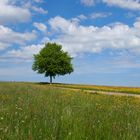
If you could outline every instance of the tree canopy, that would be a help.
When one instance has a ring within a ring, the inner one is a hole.
[[[71,62],[72,58],[68,53],[63,51],[62,48],[62,46],[55,43],[48,43],[46,44],[45,44],[44,48],[42,48],[38,54],[34,55],[34,61],[32,67],[33,70],[36,71],[41,74],[45,73],[45,77],[50,77],[50,83],[52,83],[52,76],[54,79],[56,75],[60,75],[71,74],[69,73],[73,72],[73,66]]]

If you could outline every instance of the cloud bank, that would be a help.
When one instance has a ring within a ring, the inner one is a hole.
[[[101,2],[107,4],[109,6],[114,6],[126,9],[133,10],[140,10],[140,0],[81,0],[81,4],[82,4],[86,6],[90,6],[88,7],[95,5],[95,3],[97,3]]]
[[[25,22],[29,21],[31,17],[31,13],[30,12],[27,8],[22,8],[24,7],[17,6],[14,4],[12,4],[16,1],[6,0],[1,0],[0,3],[0,24],[14,23]]]
[[[75,22],[72,20],[68,20],[59,16],[50,19],[49,22],[50,27],[52,32],[53,39],[47,38],[46,42],[47,41],[56,42],[62,45],[64,50],[69,52],[72,56],[78,56],[79,54],[90,53],[99,53],[105,50],[116,51],[126,51],[133,54],[140,54],[140,33],[139,35],[140,29],[140,21],[138,20],[135,21],[132,27],[130,27],[127,25],[120,23],[116,23],[109,25],[101,27],[97,27],[92,25],[90,26],[86,26],[80,25],[80,23]],[[13,54],[13,56],[22,57],[22,53],[23,53],[25,57],[32,58],[32,57],[34,53],[38,53],[41,48],[42,48],[43,44],[38,44],[36,45],[31,45],[24,47],[21,49],[8,52],[8,54]],[[45,38],[44,41],[45,43]],[[30,54],[29,52],[30,49]]]
[[[111,25],[100,27],[92,26],[84,26],[76,23],[70,20],[67,20],[61,17],[58,16],[49,20],[49,23],[52,29],[53,30],[58,34],[54,40],[53,41],[57,42],[63,45],[65,50],[66,50],[72,54],[75,55],[79,53],[98,53],[105,49],[125,50],[136,53],[140,52],[140,33],[139,35],[140,29],[140,22],[138,19],[133,25],[133,27],[128,27],[130,26],[120,23],[115,23]]]

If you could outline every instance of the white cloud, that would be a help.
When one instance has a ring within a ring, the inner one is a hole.
[[[98,13],[93,13],[89,16],[93,19],[100,18],[105,18],[112,15],[110,14],[112,13],[105,13],[102,12]]]
[[[30,41],[36,38],[36,33],[34,32],[29,33],[29,32],[22,33],[16,32],[9,28],[4,26],[0,25],[0,49],[2,49],[6,48],[11,45],[14,44],[18,44],[22,45],[26,42]]]
[[[105,49],[111,49],[124,50],[126,49],[132,52],[133,52],[137,53],[140,48],[140,33],[139,35],[140,29],[140,21],[136,21],[133,26],[134,27],[128,27],[130,26],[124,24],[118,23],[106,26],[101,27],[89,26],[83,26],[71,21],[72,20],[67,20],[61,17],[57,17],[50,19],[49,22],[50,25],[55,34],[57,34],[56,38],[52,40],[59,43],[60,43],[66,51],[70,52],[73,56],[79,53],[87,53],[85,52],[92,53],[98,53]]]
[[[111,6],[118,6],[119,7],[128,9],[133,10],[140,10],[140,1],[138,0],[101,0],[105,3],[106,3]]]
[[[31,9],[36,12],[43,14],[47,14],[48,12],[49,11],[42,9],[44,8],[32,6]]]
[[[71,28],[71,29],[76,27],[75,23],[78,23],[76,22],[72,22],[71,20],[67,20],[59,16],[58,16],[54,18],[51,18],[49,21],[50,26],[51,24],[52,29],[57,31],[60,30],[62,32],[70,33],[69,32],[68,30]]]
[[[134,24],[134,27],[140,29],[140,18],[137,18],[137,20]]]
[[[21,49],[16,50],[12,50],[7,52],[8,53],[4,55],[8,57],[18,58],[30,60],[32,60],[33,56],[33,54],[37,54],[40,50],[40,49],[44,47],[44,45],[42,44],[38,44],[36,45],[31,45],[23,47],[19,48]]]
[[[49,42],[51,42],[51,41],[48,37],[44,37],[41,41],[42,44]]]
[[[1,4],[6,4],[10,1],[8,0],[1,0],[0,3]]]
[[[35,27],[39,30],[45,33],[47,30],[47,28],[45,24],[41,23],[34,22],[33,25]]]
[[[93,6],[94,4],[94,0],[81,0],[81,3],[85,5],[86,6]]]
[[[136,14],[135,14],[132,12],[127,12],[129,13],[125,13],[124,16],[127,18],[136,18]]]
[[[39,51],[43,48],[45,43],[50,42],[52,41],[48,40],[50,39],[45,37],[41,42],[43,43],[38,44],[34,44],[26,46],[22,46],[18,49],[13,49],[7,52],[0,57],[3,58],[3,61],[7,59],[6,58],[8,59],[9,62],[9,58],[12,59],[18,59],[19,62],[23,60],[28,62],[33,60],[33,55],[39,53]],[[2,61],[1,59],[0,61]]]
[[[49,21],[49,25],[51,26],[53,39],[52,40],[47,37],[42,41],[56,42],[62,45],[64,50],[69,52],[72,56],[77,56],[78,54],[89,53],[100,53],[101,51],[106,49],[123,51],[127,50],[131,53],[140,53],[140,33],[139,35],[140,29],[140,21],[138,20],[134,23],[133,27],[128,27],[130,26],[120,23],[116,23],[106,26],[101,27],[91,26],[83,26],[78,23],[73,21],[74,20],[67,20],[61,17],[57,16],[58,17],[52,18]],[[33,54],[40,52],[38,51],[43,47],[42,43],[37,45],[32,45],[24,47],[21,47],[21,48],[17,50],[13,50],[7,53],[12,57],[27,58],[32,58]]]
[[[80,0],[83,5],[88,6],[92,6],[96,3],[94,2],[101,2],[105,3],[110,6],[115,6],[131,10],[140,10],[140,0]]]
[[[45,1],[39,0],[34,0],[34,2],[32,1],[28,1],[28,0],[20,5],[24,6],[22,7],[29,9],[34,12],[42,14],[46,14],[49,12],[47,10],[42,8],[42,7],[37,6],[39,2],[40,3],[43,3]],[[36,3],[37,4],[34,3],[35,1]]]
[[[43,3],[43,0],[33,0],[37,3]]]
[[[30,20],[31,16],[31,14],[29,10],[28,9],[13,5],[12,6],[13,2],[9,0],[1,0],[0,3],[0,24],[14,23],[21,22],[26,22]]]
[[[76,17],[79,18],[81,20],[86,20],[88,18],[84,15],[82,14]]]
[[[0,51],[5,49],[9,47],[11,45],[6,43],[0,42],[0,43]]]

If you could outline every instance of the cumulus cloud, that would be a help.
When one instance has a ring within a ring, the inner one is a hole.
[[[140,10],[140,1],[138,0],[101,0],[105,3],[106,3],[111,6],[118,6],[119,7],[128,9],[133,10]]]
[[[29,10],[28,9],[13,5],[14,1],[8,0],[1,0],[0,3],[0,24],[14,23],[21,22],[26,22],[30,20],[31,16],[31,14]]]
[[[126,49],[133,52],[137,53],[139,49],[140,51],[140,33],[139,35],[140,29],[140,22],[139,20],[134,23],[133,27],[128,27],[130,26],[120,23],[118,23],[106,26],[101,27],[91,26],[83,26],[76,23],[70,20],[67,20],[61,17],[58,16],[49,20],[49,23],[53,31],[58,34],[53,41],[57,42],[63,45],[64,50],[68,51],[69,52],[73,55],[75,55],[79,53],[87,53],[85,52],[92,53],[98,53],[105,49],[114,49],[121,50]]]
[[[8,57],[15,58],[19,58],[23,59],[32,60],[34,54],[37,54],[44,45],[42,44],[39,44],[35,45],[31,45],[23,47],[19,48],[21,49],[16,50],[12,50],[7,52],[6,56]]]
[[[107,26],[97,27],[92,25],[90,26],[86,26],[80,25],[80,23],[75,22],[72,20],[68,20],[59,16],[52,18],[48,22],[51,28],[52,32],[53,39],[48,38],[48,37],[44,39],[44,41],[46,40],[50,42],[56,42],[62,45],[64,50],[69,52],[72,56],[76,56],[80,54],[89,53],[99,53],[104,50],[106,49],[118,51],[127,51],[131,53],[140,53],[140,33],[139,35],[140,29],[140,21],[139,19],[135,21],[132,27],[130,27],[127,25],[120,23],[115,23]],[[43,47],[42,43],[37,45],[32,45],[24,47],[21,47],[21,48],[17,50],[13,50],[7,53],[11,56],[16,56],[20,58],[25,56],[29,58],[32,58],[33,54],[40,52],[38,51]]]
[[[28,33],[30,32],[21,33],[13,31],[12,29],[4,26],[0,25],[0,49],[2,49],[6,48],[11,45],[13,44],[17,44],[22,45],[26,42],[30,41],[36,38],[36,33],[34,32]]]
[[[45,24],[41,23],[34,22],[33,25],[35,27],[42,32],[44,32],[44,34],[47,30],[47,28]]]
[[[94,0],[81,0],[81,3],[85,5],[86,6],[93,6],[94,4]]]

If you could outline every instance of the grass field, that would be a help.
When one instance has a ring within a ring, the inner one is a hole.
[[[59,88],[53,88],[53,85],[45,85],[29,83],[0,83],[0,140],[140,140],[140,99],[138,98],[129,97],[111,96],[95,94],[94,95],[82,92],[63,90]]]
[[[140,94],[140,87],[126,87],[112,86],[103,86],[89,85],[80,85],[76,84],[78,85],[74,84],[54,84],[55,86],[60,87],[71,88],[76,89],[91,90],[100,91],[115,92],[129,93],[132,94]]]

